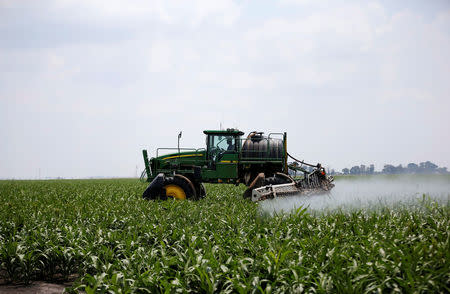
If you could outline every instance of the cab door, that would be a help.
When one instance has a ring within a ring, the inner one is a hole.
[[[237,145],[239,141],[235,136],[229,135],[209,135],[208,139],[207,158],[211,171],[209,174],[209,178],[226,179],[236,179],[238,175],[237,167],[238,159],[238,147]]]

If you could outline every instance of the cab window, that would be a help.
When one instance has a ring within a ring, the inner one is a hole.
[[[231,153],[237,150],[236,147],[236,139],[234,136],[214,135],[209,135],[208,142],[208,151],[211,157],[214,158],[218,155],[221,154],[227,153]]]
[[[235,137],[233,136],[211,135],[213,136],[210,136],[209,148],[212,149],[218,149],[222,151],[234,151],[236,150]]]

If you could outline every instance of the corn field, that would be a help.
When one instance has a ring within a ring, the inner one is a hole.
[[[147,201],[140,198],[146,185],[130,179],[115,180],[0,181],[0,279],[5,283],[30,283],[34,281],[63,281],[75,276],[74,284],[66,291],[92,293],[215,293],[281,293],[285,292],[354,293],[396,292],[419,293],[450,293],[450,205],[434,202],[424,195],[423,200],[413,204],[373,209],[336,210],[320,213],[300,207],[292,213],[269,215],[261,211],[258,204],[242,199],[243,186],[219,185],[206,185],[207,198],[197,201]]]

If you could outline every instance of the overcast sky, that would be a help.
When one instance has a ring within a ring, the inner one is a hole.
[[[319,162],[337,170],[357,164],[375,164],[377,171],[386,163],[401,164],[430,160],[441,166],[450,166],[450,1],[310,1],[306,0],[254,1],[199,0],[194,1],[42,0],[0,0],[0,178],[36,178],[40,172],[42,177],[134,176],[137,168],[143,170],[141,149],[148,148],[153,156],[156,148],[176,146],[178,131],[183,130],[181,146],[204,148],[204,129],[236,127],[246,132],[257,130],[267,132],[288,131],[288,152],[313,163]]]

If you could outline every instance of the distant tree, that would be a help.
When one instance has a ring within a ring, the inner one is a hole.
[[[368,174],[374,174],[374,164],[371,164],[368,170]]]
[[[425,161],[427,162],[422,162],[418,165],[414,163],[410,163],[405,167],[404,168],[401,164],[397,166],[396,166],[389,164],[384,165],[384,168],[383,168],[381,173],[388,174],[414,173],[424,173],[428,174],[439,173],[446,173],[448,172],[446,167],[440,168],[435,164],[429,161]]]
[[[427,162],[421,162],[419,165],[419,171],[422,173],[435,173],[438,166],[435,164],[429,161],[425,161]]]
[[[439,167],[435,164],[429,161],[426,161],[425,164],[426,169],[432,171],[433,171]]]
[[[355,175],[361,174],[360,173],[360,167],[358,166],[353,166],[350,170],[350,174]]]
[[[362,174],[366,174],[366,166],[364,165],[360,165],[360,173]]]
[[[331,175],[335,175],[336,173],[334,169],[330,169],[332,170],[328,173]]]
[[[419,168],[420,167],[416,164],[414,163],[410,163],[406,166],[408,167],[406,168],[408,173],[417,173]]]
[[[390,164],[386,164],[385,166],[384,164],[384,167],[382,171],[382,173],[387,174],[394,174],[396,170],[396,167]]]
[[[343,170],[342,168],[342,172],[344,175],[348,175],[349,173],[349,169],[348,168],[344,168]]]

